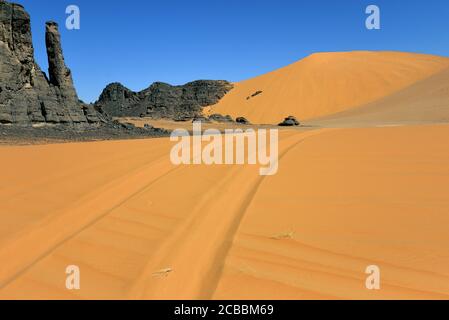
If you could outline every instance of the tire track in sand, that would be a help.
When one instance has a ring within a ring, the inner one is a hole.
[[[259,176],[257,168],[249,168],[249,166],[239,166],[227,171],[227,175],[218,183],[216,187],[206,192],[192,213],[159,248],[144,268],[141,273],[129,287],[127,298],[136,299],[207,299],[211,297],[217,285],[228,252],[232,245],[233,239],[247,208],[251,203],[261,183],[268,177]],[[333,129],[323,129],[304,133],[294,133],[281,141],[279,153],[279,161],[290,151],[306,139]],[[171,270],[162,277],[157,275],[158,270]],[[226,192],[232,188],[232,192]]]

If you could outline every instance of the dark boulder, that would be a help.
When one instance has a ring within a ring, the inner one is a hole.
[[[285,119],[281,124],[280,122],[279,126],[300,126],[300,122],[294,116],[290,116],[286,118]]]
[[[220,123],[233,123],[234,121],[234,119],[229,115],[224,116],[220,114],[214,114],[210,116],[209,115],[209,120],[214,121]]]
[[[249,120],[248,120],[244,117],[238,117],[236,120],[237,123],[247,125],[251,124]]]

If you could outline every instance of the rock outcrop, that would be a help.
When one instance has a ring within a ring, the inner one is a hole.
[[[125,116],[139,116],[147,113],[147,108],[143,104],[140,97],[139,93],[134,92],[125,87],[119,83],[111,83],[104,89],[95,105],[103,110],[109,115],[114,117]]]
[[[157,82],[153,84],[148,88],[140,92],[133,92],[119,83],[114,83],[107,86],[102,93],[99,99],[95,104],[97,108],[103,109],[108,115],[116,117],[131,116],[147,116],[153,118],[165,118],[183,120],[188,120],[200,115],[204,107],[214,105],[227,93],[233,88],[233,85],[227,81],[199,80],[180,86],[173,86],[165,83]]]
[[[0,124],[28,125],[44,123],[82,125],[101,122],[102,117],[93,106],[85,105],[79,101],[74,87],[70,70],[65,65],[57,23],[51,22],[46,23],[46,42],[49,65],[49,79],[35,61],[31,30],[30,16],[21,5],[0,0]]]

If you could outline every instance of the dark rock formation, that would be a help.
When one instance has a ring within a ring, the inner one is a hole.
[[[100,96],[99,100],[95,104],[95,106],[100,108],[109,115],[114,117],[123,116],[139,116],[146,115],[147,109],[141,102],[141,98],[139,97],[139,93],[136,93],[128,89],[119,83],[112,83],[107,86],[103,91]]]
[[[237,123],[247,125],[251,124],[249,120],[248,120],[244,117],[238,117],[236,120]]]
[[[153,84],[148,88],[140,92],[134,92],[117,83],[110,84],[105,88],[96,104],[97,108],[102,108],[108,115],[117,117],[130,116],[138,117],[144,115],[153,118],[167,118],[179,121],[188,121],[201,114],[203,107],[214,105],[228,92],[233,88],[232,84],[226,81],[199,80],[180,86],[172,86],[168,84],[157,82]]]
[[[290,116],[286,118],[285,119],[282,123],[279,124],[279,126],[300,126],[300,122],[294,116]]]
[[[48,69],[50,83],[60,89],[62,95],[68,99],[74,101],[78,100],[77,94],[75,90],[70,69],[68,69],[65,63],[62,50],[60,36],[57,23],[53,22],[46,22],[46,45],[48,58],[49,70]]]
[[[32,126],[0,125],[0,144],[5,142],[9,144],[21,144],[28,145],[32,143],[46,144],[48,143],[68,141],[90,141],[122,139],[134,139],[160,137],[166,137],[170,135],[169,131],[162,129],[148,127],[142,128],[124,125],[118,122],[108,121],[106,125],[96,126],[92,125],[86,126],[81,126],[53,125],[30,127]]]
[[[30,16],[21,5],[0,0],[0,124],[30,125],[40,123],[84,125],[90,123],[98,123],[102,117],[92,106],[86,106],[79,101],[73,84],[71,74],[64,61],[57,24],[53,22],[46,23],[46,40],[49,65],[49,79],[36,63],[34,57],[34,49],[32,43]]]

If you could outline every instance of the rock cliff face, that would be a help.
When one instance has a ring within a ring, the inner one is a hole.
[[[28,125],[43,123],[82,125],[92,123],[97,123],[102,119],[93,106],[85,105],[79,101],[74,87],[70,70],[65,65],[57,23],[48,22],[46,26],[46,42],[49,65],[49,79],[36,63],[34,57],[34,49],[32,43],[30,16],[21,5],[0,0],[0,124]]]
[[[107,116],[147,116],[155,118],[188,119],[199,115],[203,107],[215,104],[234,86],[226,81],[195,81],[182,86],[173,86],[159,82],[140,92],[134,92],[117,83],[110,84],[106,87],[95,105],[86,105],[79,101],[73,82],[71,72],[65,63],[58,26],[55,22],[46,22],[46,46],[49,66],[48,77],[35,62],[31,30],[30,16],[21,5],[0,0],[0,124],[28,126],[39,124],[66,124],[79,127],[109,121]]]
[[[228,92],[233,88],[232,84],[226,81],[200,80],[180,86],[172,86],[168,84],[157,82],[153,84],[148,88],[140,92],[134,92],[128,89],[119,83],[114,83],[107,86],[96,103],[96,107],[102,109],[111,116],[146,116],[154,118],[163,118],[178,119],[193,118],[201,113],[203,107],[214,105]]]
[[[105,111],[108,115],[116,117],[123,116],[139,116],[142,114],[146,113],[147,108],[143,104],[140,97],[139,93],[134,92],[125,87],[119,83],[111,83],[104,89],[95,105]]]

